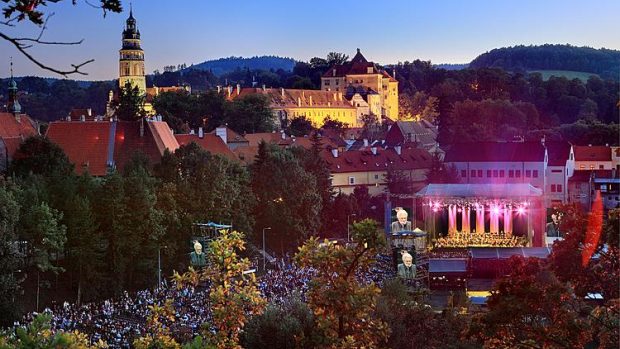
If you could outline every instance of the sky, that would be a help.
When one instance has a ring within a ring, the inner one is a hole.
[[[142,38],[147,74],[168,65],[200,63],[206,60],[232,56],[276,55],[307,61],[313,57],[324,57],[330,51],[343,52],[352,57],[359,47],[367,59],[382,64],[387,64],[422,59],[437,63],[467,63],[480,54],[499,47],[548,43],[620,49],[620,1],[616,0],[505,0],[391,0],[379,1],[357,0],[248,0],[226,1],[202,0],[132,0],[133,10]],[[48,41],[71,41],[85,39],[82,44],[74,46],[39,46],[29,49],[32,54],[46,64],[63,69],[90,59],[96,60],[83,68],[87,76],[71,75],[72,79],[91,80],[108,80],[118,77],[118,51],[121,45],[121,35],[129,9],[129,1],[123,1],[124,13],[110,13],[104,18],[101,10],[89,6],[85,0],[78,0],[74,7],[71,0],[64,0],[57,4],[49,3],[46,13],[54,12],[42,37]],[[9,76],[9,59],[13,57],[15,76],[61,77],[36,67],[5,40],[0,40],[0,78]],[[0,25],[0,32],[15,36],[37,36],[41,28],[22,21],[13,28]]]

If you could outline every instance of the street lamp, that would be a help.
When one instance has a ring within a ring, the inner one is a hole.
[[[350,234],[350,226],[349,221],[351,216],[356,216],[356,214],[354,213],[347,215],[347,241],[351,241]]]
[[[267,270],[266,269],[266,259],[265,234],[265,230],[271,230],[271,227],[266,227],[262,229],[263,255],[263,271]]]
[[[168,247],[166,246],[159,246],[158,244],[158,284],[157,289],[160,289],[161,287],[162,282],[161,281],[161,250],[162,248],[166,249]]]

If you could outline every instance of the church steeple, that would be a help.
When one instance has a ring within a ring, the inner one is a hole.
[[[10,69],[10,77],[8,89],[8,102],[7,107],[8,111],[18,117],[21,112],[21,106],[19,103],[17,96],[18,89],[17,84],[13,77],[13,67],[12,58],[11,56]]]

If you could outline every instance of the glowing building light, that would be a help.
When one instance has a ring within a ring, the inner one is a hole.
[[[517,212],[517,213],[521,215],[525,213],[525,208],[521,206],[522,207],[518,207]]]

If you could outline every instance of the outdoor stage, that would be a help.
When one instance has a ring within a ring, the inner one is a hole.
[[[429,242],[432,247],[448,248],[489,247],[507,248],[512,247],[544,247],[544,231],[545,217],[542,190],[525,183],[515,183],[513,184],[429,184],[416,194],[417,207],[421,207],[421,213],[424,229],[429,235]]]

